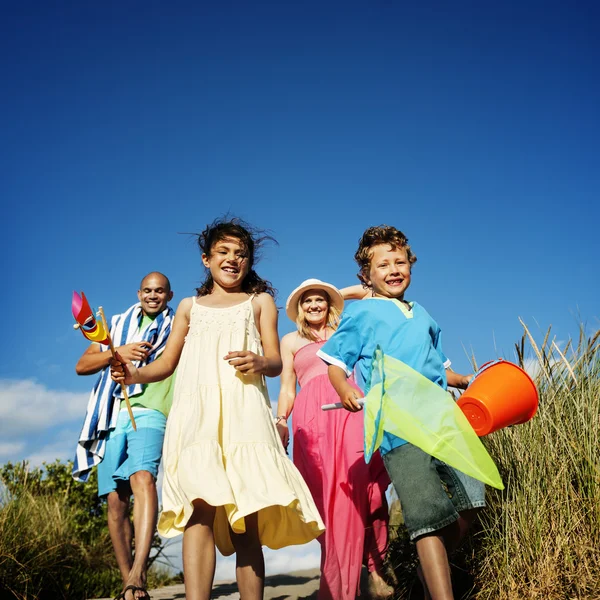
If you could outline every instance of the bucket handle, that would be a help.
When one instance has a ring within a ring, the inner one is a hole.
[[[499,363],[504,362],[504,359],[500,358],[493,360],[487,362],[482,365],[481,366],[470,381],[469,386],[473,383],[474,380],[486,370],[492,366]]]

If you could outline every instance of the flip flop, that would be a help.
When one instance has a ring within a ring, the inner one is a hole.
[[[113,600],[126,600],[126,594],[129,590],[131,592],[131,596],[133,600],[152,600],[148,592],[145,588],[133,585],[129,585]],[[144,595],[140,597],[136,598],[134,594],[138,591],[144,592]]]

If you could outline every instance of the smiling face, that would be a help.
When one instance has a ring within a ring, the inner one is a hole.
[[[368,276],[366,278],[368,285],[372,287],[374,295],[402,300],[411,282],[411,267],[406,249],[401,247],[394,249],[388,244],[380,244],[372,247],[371,257]]]
[[[210,250],[210,255],[202,254],[203,265],[209,269],[214,283],[228,292],[237,292],[241,291],[243,282],[249,270],[249,262],[247,250],[238,238],[229,237],[218,241],[213,244]]]
[[[320,290],[308,290],[303,294],[299,303],[300,312],[302,313],[307,324],[314,327],[321,327],[326,324],[329,310],[329,298],[326,293]]]
[[[152,317],[156,316],[164,310],[173,296],[168,279],[160,273],[151,273],[144,278],[141,283],[140,290],[138,290],[138,298],[141,304],[142,310],[145,315]]]

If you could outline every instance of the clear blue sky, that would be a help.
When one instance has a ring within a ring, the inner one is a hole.
[[[463,347],[472,348],[480,362],[510,353],[521,332],[519,315],[536,330],[552,325],[559,341],[576,332],[580,318],[594,331],[598,326],[598,204],[600,188],[600,41],[600,9],[595,2],[435,2],[416,4],[389,1],[309,2],[101,2],[4,3],[0,24],[0,126],[0,193],[4,207],[0,243],[7,275],[2,302],[5,336],[0,358],[0,459],[71,457],[92,378],[77,378],[73,366],[87,344],[72,328],[71,291],[80,290],[110,314],[132,305],[140,278],[150,270],[162,270],[171,278],[177,301],[192,292],[204,275],[193,239],[178,232],[194,232],[227,210],[273,232],[280,246],[267,248],[258,271],[279,289],[279,306],[302,279],[315,276],[341,286],[357,282],[353,256],[358,238],[367,226],[388,222],[405,231],[418,257],[409,296],[424,305],[444,329],[445,350],[459,372],[469,370]],[[281,334],[293,328],[282,311]]]

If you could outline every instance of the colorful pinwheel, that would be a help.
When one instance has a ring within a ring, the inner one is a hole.
[[[72,312],[76,322],[73,328],[80,329],[83,335],[90,341],[109,346],[113,358],[116,358],[114,346],[110,334],[102,307],[98,307],[98,313],[102,321],[97,321],[84,293],[81,291],[81,296],[74,290],[72,300]],[[125,385],[121,384],[123,395],[131,421],[134,430],[137,430],[135,420]]]

